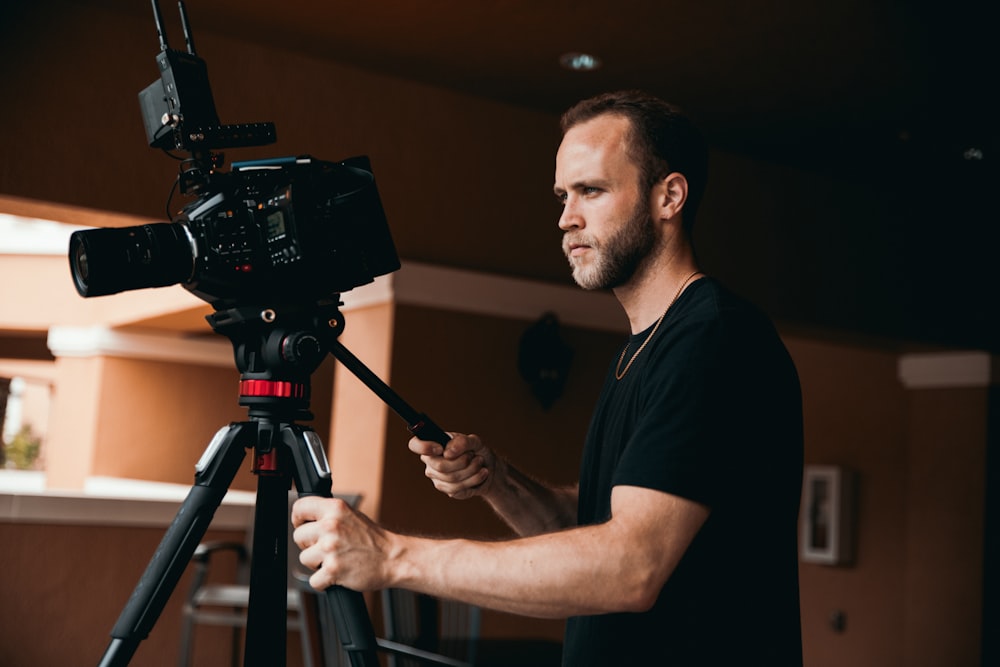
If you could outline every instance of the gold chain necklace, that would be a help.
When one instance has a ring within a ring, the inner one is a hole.
[[[684,289],[689,283],[700,271],[696,270],[687,277],[682,283],[668,305],[655,324],[652,330],[643,342],[631,357],[623,370],[621,364],[628,350],[628,345],[627,343],[616,366],[615,373],[616,380],[621,380],[627,373],[637,357],[650,341],[655,334],[670,308],[672,307]]]

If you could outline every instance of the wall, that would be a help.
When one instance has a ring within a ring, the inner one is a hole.
[[[621,340],[620,335],[564,326],[561,333],[574,354],[565,393],[548,411],[541,407],[517,372],[519,338],[532,322],[484,316],[471,316],[443,310],[403,306],[397,310],[393,362],[394,387],[400,394],[446,430],[478,434],[521,467],[541,479],[557,484],[572,484],[577,481],[581,451],[590,411],[602,382],[606,363]],[[410,436],[394,415],[390,415],[386,445],[382,519],[386,525],[421,534],[480,537],[491,540],[512,535],[486,505],[478,500],[454,501],[436,491],[423,474],[423,464],[405,447]],[[492,612],[484,613],[483,632],[488,636],[527,636],[561,640],[563,622],[523,619]],[[409,334],[432,328],[437,333],[433,337]]]
[[[982,549],[988,382],[974,381],[968,386],[916,385],[900,376],[904,356],[891,346],[786,334],[786,341],[799,369],[803,387],[807,463],[848,466],[859,474],[856,560],[849,566],[800,565],[806,665],[817,667],[849,664],[862,666],[978,664],[981,637],[983,568]],[[557,484],[575,482],[582,440],[606,363],[622,340],[619,334],[565,326],[563,336],[575,351],[567,393],[548,412],[539,407],[516,371],[518,340],[530,322],[401,305],[397,310],[393,365],[394,387],[446,429],[478,433],[534,475]],[[483,503],[452,501],[435,491],[422,474],[422,465],[404,448],[408,435],[392,414],[387,429],[381,520],[388,526],[423,534],[504,538],[508,533]],[[488,612],[484,618],[484,634],[502,637],[520,634],[558,639],[562,623],[528,621]],[[833,627],[834,613],[847,620],[843,631]],[[417,335],[431,326],[436,336]]]
[[[50,433],[44,445],[48,489],[81,489],[91,475],[187,484],[194,482],[194,467],[216,432],[234,422],[247,421],[247,410],[239,405],[239,374],[234,365],[226,365],[229,355],[228,343],[220,339],[221,361],[210,365],[157,359],[153,350],[128,359],[135,351],[73,353],[80,356],[57,356]],[[315,419],[307,423],[323,435],[329,433],[333,364],[330,358],[313,375],[312,402],[317,407]],[[253,457],[248,457],[230,487],[247,490],[256,488],[256,479],[249,473]],[[122,340],[146,340],[142,336]],[[170,342],[171,338],[152,339]]]
[[[836,464],[856,470],[859,477],[856,560],[849,566],[800,565],[805,663],[811,667],[850,665],[878,667],[894,666],[979,665],[983,626],[983,538],[990,359],[980,355],[984,376],[953,381],[934,372],[915,379],[903,372],[908,362],[959,365],[965,356],[944,354],[900,355],[897,350],[871,345],[848,345],[794,337],[788,342],[803,382],[807,464]],[[846,622],[843,631],[834,629],[833,614],[840,613]]]
[[[889,349],[786,335],[803,381],[807,463],[850,465],[860,476],[857,558],[851,567],[801,564],[804,654],[809,667],[844,665],[887,667],[979,664],[982,575],[986,387],[906,387],[900,382],[900,354]],[[399,395],[447,429],[475,431],[546,480],[572,482],[579,462],[579,448],[600,375],[620,336],[567,326],[562,334],[576,352],[565,397],[544,412],[516,374],[516,343],[529,322],[400,305],[393,316],[392,382]],[[153,548],[159,530],[92,526],[85,529],[0,522],[0,542],[8,568],[0,570],[5,592],[0,607],[0,631],[16,618],[26,632],[0,637],[0,656],[18,655],[23,666],[58,664],[103,650],[104,638]],[[385,433],[381,452],[367,451],[367,440],[338,442],[333,446],[365,459],[362,467],[382,466],[380,519],[390,527],[434,535],[470,534],[499,539],[506,532],[481,502],[450,501],[434,491],[406,446],[409,435],[395,414],[384,414]],[[483,633],[490,637],[524,636],[558,640],[562,624],[487,613]],[[148,643],[166,656],[175,649],[177,608],[171,606]],[[55,625],[68,653],[49,642],[22,642],[22,637],[42,634]],[[833,611],[845,613],[845,631],[836,633],[829,623]],[[356,420],[351,428],[371,438],[370,418]],[[432,326],[439,335],[430,339],[404,333]]]
[[[0,542],[3,546],[3,566],[0,570],[0,587],[4,592],[0,600],[0,664],[21,667],[43,667],[62,664],[96,664],[109,644],[111,630],[163,534],[163,527],[63,525],[0,522]],[[186,572],[153,630],[137,651],[132,665],[169,665],[177,663],[182,599],[190,584],[190,572]],[[196,636],[196,664],[227,664],[229,643],[224,628],[206,628]],[[212,576],[223,582],[234,575],[233,562],[222,560]],[[211,530],[205,538],[243,541],[241,532]]]
[[[555,117],[414,84],[207,33],[197,33],[199,52],[208,64],[216,104],[223,123],[275,121],[279,140],[271,146],[225,150],[227,163],[242,159],[307,154],[332,161],[363,154],[370,156],[395,241],[403,257],[517,275],[548,274],[549,279],[567,281],[556,228],[557,210],[551,191],[553,157],[558,138]],[[0,193],[162,219],[168,194],[176,176],[177,162],[147,146],[136,95],[159,75],[154,58],[158,50],[151,12],[137,10],[132,17],[76,3],[54,0],[44,5],[21,5],[1,22],[0,58],[25,65],[9,69],[0,82],[0,96],[21,101],[3,108],[0,128]],[[483,230],[489,230],[490,244],[481,243]]]
[[[815,667],[839,665],[902,665],[904,572],[906,535],[905,508],[907,444],[905,435],[906,397],[897,377],[897,355],[890,351],[845,347],[796,339],[790,347],[803,383],[807,464],[833,464],[847,466],[858,472],[860,490],[856,564],[850,567],[835,567],[803,563],[800,567],[803,607],[803,641],[806,664]],[[840,611],[846,615],[846,630],[839,634],[831,628],[831,614]]]
[[[907,665],[930,666],[945,663],[971,665],[979,664],[981,638],[995,629],[983,624],[984,556],[984,515],[987,426],[987,391],[980,388],[928,388],[912,391],[908,407],[908,450],[906,502],[907,558],[905,577],[903,662]]]
[[[388,407],[371,389],[338,362],[334,376],[335,390],[331,408],[331,426],[329,443],[331,472],[334,491],[362,494],[361,510],[372,517],[381,518],[384,485],[383,464],[389,446],[386,439]],[[391,350],[394,337],[394,308],[392,304],[378,304],[352,311],[346,315],[347,323],[339,342],[382,382],[393,383],[393,372]]]

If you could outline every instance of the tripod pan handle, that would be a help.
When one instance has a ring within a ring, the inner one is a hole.
[[[409,425],[409,429],[411,433],[422,440],[437,442],[443,446],[447,446],[447,444],[452,438],[445,432],[425,414],[419,414],[415,423]]]

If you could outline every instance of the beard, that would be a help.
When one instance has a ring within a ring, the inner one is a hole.
[[[584,289],[591,290],[612,289],[625,284],[632,278],[650,255],[656,243],[656,228],[645,201],[640,201],[625,222],[608,238],[601,240],[585,235],[565,236],[563,247],[569,261],[575,282]],[[566,243],[570,240],[590,246],[595,256],[590,264],[571,258]]]

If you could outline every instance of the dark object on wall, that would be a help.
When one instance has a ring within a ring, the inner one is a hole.
[[[533,394],[546,410],[562,395],[573,354],[572,348],[564,342],[559,333],[559,321],[554,313],[548,312],[524,332],[520,340],[518,362],[518,368],[522,378],[530,385]]]

